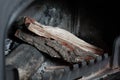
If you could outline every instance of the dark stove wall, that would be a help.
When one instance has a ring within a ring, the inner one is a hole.
[[[85,34],[86,35],[91,35],[89,37],[88,39],[87,36],[81,35],[79,33],[80,37],[89,42],[104,48],[107,49],[109,49],[109,52],[112,53],[112,50],[114,46],[113,47],[114,43],[114,40],[120,35],[119,22],[119,6],[118,2],[112,1],[106,1],[102,0],[98,1],[99,0],[93,1],[83,1],[73,0],[70,2],[68,1],[70,5],[74,5],[70,7],[74,9],[78,8],[77,9],[79,10],[80,16],[80,32],[83,33],[82,31],[83,31],[87,30]],[[89,30],[92,31],[92,35],[89,34]],[[85,27],[83,27],[83,25],[87,25],[86,30]],[[95,27],[90,27],[90,26],[94,26]],[[82,26],[83,28],[81,31]],[[93,34],[94,37],[92,37]],[[88,22],[90,23],[87,23]],[[92,41],[94,42],[91,42]]]

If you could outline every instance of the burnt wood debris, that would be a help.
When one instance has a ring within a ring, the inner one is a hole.
[[[15,36],[27,43],[35,47],[40,51],[45,53],[46,54],[47,54],[52,57],[62,59],[66,61],[66,62],[73,63],[78,63],[83,61],[87,61],[88,63],[91,59],[95,59],[100,56],[103,55],[104,51],[101,49],[86,42],[80,39],[71,33],[63,29],[57,28],[59,27],[46,26],[39,23],[33,19],[29,17],[24,17],[19,21],[21,21],[19,25],[22,25],[22,27],[21,29],[17,29],[16,33],[15,31]]]

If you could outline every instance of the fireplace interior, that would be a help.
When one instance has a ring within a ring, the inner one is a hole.
[[[113,8],[108,4],[102,1],[90,1],[86,2],[74,0],[73,1],[65,0],[38,0],[34,1],[19,12],[15,19],[9,27],[6,39],[5,40],[5,52],[4,50],[6,57],[6,65],[11,64],[15,66],[18,70],[20,78],[20,80],[30,80],[28,79],[35,80],[76,80],[85,80],[102,79],[104,75],[112,74],[116,72],[120,73],[119,72],[119,68],[117,69],[112,69],[111,66],[113,66],[113,62],[114,62],[112,58],[116,49],[115,48],[115,41],[119,35],[120,33],[120,32],[117,25],[115,21],[115,19],[117,16],[117,14],[111,12],[115,12]],[[52,58],[47,55],[45,55],[41,52],[40,52],[35,48],[19,39],[14,36],[15,32],[18,28],[21,29],[21,26],[16,25],[19,24],[19,19],[24,16],[28,16],[35,19],[37,21],[47,26],[59,27],[68,31],[72,33],[81,39],[104,50],[105,54],[98,58],[97,60],[93,61],[91,61],[90,65],[89,63],[71,64],[61,60]],[[110,79],[109,78],[108,76],[102,80],[106,79]],[[114,80],[110,77],[111,79],[109,80]],[[90,76],[93,75],[93,77]],[[119,60],[118,61],[120,64]]]

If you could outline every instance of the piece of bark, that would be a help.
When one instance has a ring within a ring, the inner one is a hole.
[[[17,30],[15,34],[15,36],[28,43],[35,46],[36,47],[41,51],[48,54],[49,55],[56,58],[60,58],[59,54],[51,47],[47,46],[46,43],[46,42],[48,39],[43,37],[39,38],[40,37],[30,34],[26,33],[20,30]]]

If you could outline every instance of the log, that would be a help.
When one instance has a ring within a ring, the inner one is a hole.
[[[26,27],[29,31],[33,32],[33,33],[29,33],[22,30],[17,30],[15,34],[15,36],[28,43],[34,46],[39,50],[51,56],[51,57],[60,58],[68,62],[73,63],[77,63],[81,62],[85,60],[86,61],[88,61],[92,59],[96,59],[96,57],[101,55],[103,54],[103,50],[92,45],[78,38],[74,35],[69,32],[59,28],[54,28],[50,26],[45,26],[41,24],[30,18],[26,17],[24,19],[24,24],[28,27]],[[33,34],[34,32],[36,34]]]
[[[97,54],[103,54],[103,50],[95,46],[88,43],[77,37],[71,33],[63,29],[57,27],[47,26],[43,25],[39,23],[33,19],[28,17],[25,17],[24,22],[27,26],[28,29],[32,32],[40,36],[47,37],[45,38],[50,38],[60,41],[62,43],[66,42],[78,47],[88,52],[91,52]]]

